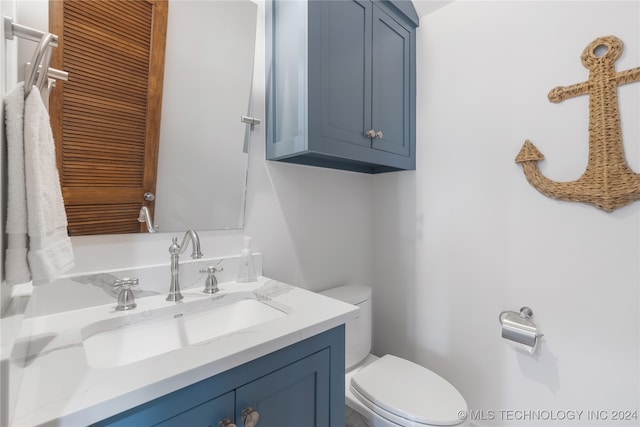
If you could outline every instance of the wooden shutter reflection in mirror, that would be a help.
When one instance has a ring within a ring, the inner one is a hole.
[[[62,189],[71,235],[126,233],[146,231],[146,226],[137,221],[140,208],[147,205],[153,214],[153,202],[144,201],[144,192],[155,193],[161,110],[168,3],[164,0],[50,0],[50,32],[59,35],[59,47],[53,52],[52,67],[69,72],[69,81],[57,83],[50,96],[50,112]]]

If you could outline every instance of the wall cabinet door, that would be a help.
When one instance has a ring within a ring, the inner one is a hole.
[[[371,139],[364,134],[371,128],[371,90],[372,78],[371,57],[372,47],[371,28],[373,12],[373,4],[368,0],[352,0],[348,1],[330,1],[312,4],[310,8],[312,15],[319,15],[318,29],[311,23],[310,27],[318,34],[320,50],[322,60],[318,67],[310,70],[311,78],[318,81],[319,86],[315,89],[320,97],[318,114],[311,112],[311,129],[316,121],[318,125],[317,133],[320,138],[338,141],[342,143],[362,146],[367,148],[371,147]],[[310,85],[317,84],[311,80]],[[318,7],[317,13],[312,12]]]
[[[372,128],[379,136],[372,138],[372,145],[374,149],[409,157],[411,145],[410,132],[411,116],[410,100],[411,32],[380,8],[374,8],[373,24],[372,85]]]

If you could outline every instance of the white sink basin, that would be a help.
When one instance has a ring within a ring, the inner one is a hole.
[[[133,311],[128,315],[96,322],[82,328],[82,336],[87,362],[91,368],[111,368],[126,365],[185,347],[203,342],[285,316],[291,311],[286,307],[274,307],[272,302],[264,302],[256,299],[252,292],[242,292],[190,302],[172,303],[168,306],[139,312]]]

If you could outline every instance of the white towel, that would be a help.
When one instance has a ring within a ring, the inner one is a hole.
[[[7,220],[6,224],[7,244],[5,263],[5,278],[7,283],[13,285],[28,282],[32,279],[27,261],[27,205],[24,160],[24,140],[23,136],[24,122],[24,83],[20,82],[12,91],[5,95],[4,103],[5,117],[5,129],[7,145],[7,196]]]
[[[73,252],[67,230],[67,219],[60,186],[60,182],[56,162],[55,146],[49,120],[49,115],[37,88],[33,87],[25,102],[24,125],[24,145],[27,204],[27,218],[29,242],[28,260],[34,285],[49,283],[74,266]]]
[[[13,284],[24,283],[32,280],[34,285],[49,283],[74,265],[71,243],[67,233],[67,223],[56,164],[55,147],[49,121],[49,116],[37,88],[33,87],[26,101],[24,99],[24,87],[22,82],[5,97],[6,126],[8,159],[7,241],[8,245],[5,262],[6,283]]]

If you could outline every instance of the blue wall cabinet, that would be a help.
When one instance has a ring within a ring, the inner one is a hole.
[[[267,159],[369,173],[415,169],[415,150],[416,30],[418,18],[412,3],[408,1],[336,0],[317,0],[299,1],[273,0],[267,4]]]
[[[344,325],[328,331],[225,372],[196,383],[95,424],[93,426],[107,426],[216,427],[226,418],[240,427],[244,427],[243,412],[256,411],[259,415],[259,427],[303,426],[308,427],[343,427],[345,418],[344,377]]]

